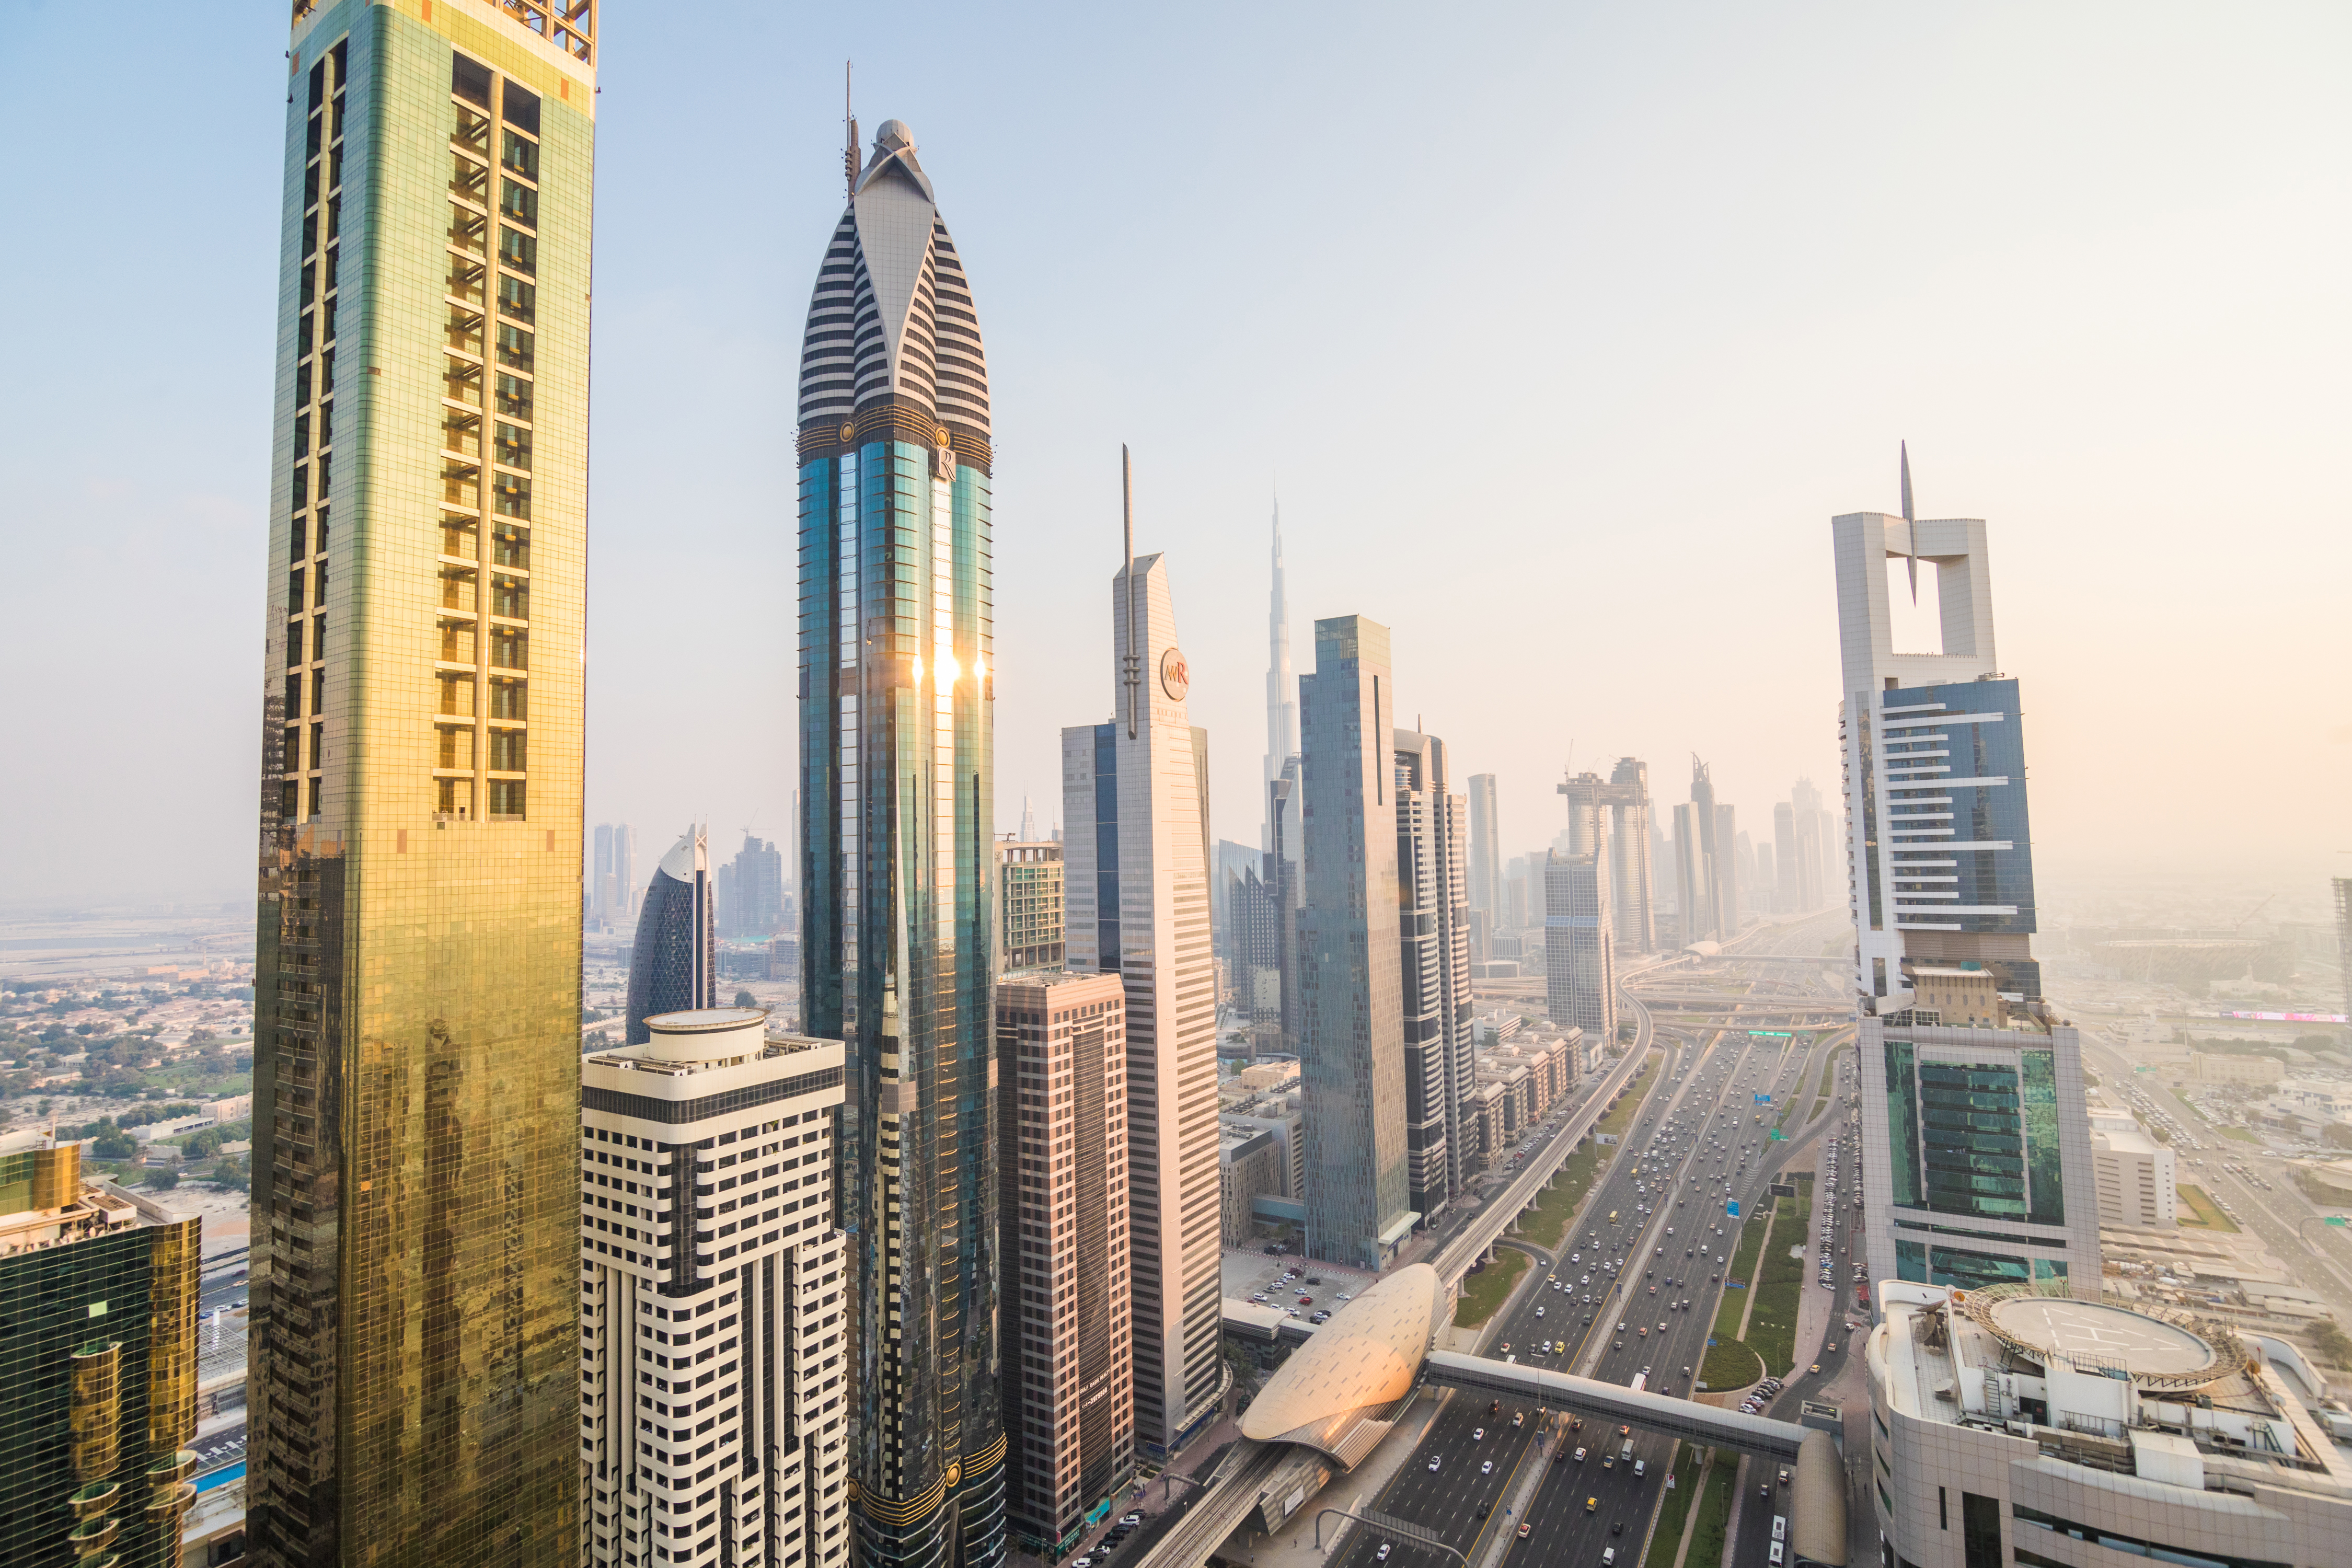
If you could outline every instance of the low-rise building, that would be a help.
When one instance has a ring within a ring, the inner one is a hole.
[[[2290,1347],[2170,1310],[2133,1310],[2109,1302],[2048,1296],[2022,1285],[1969,1291],[1883,1280],[1879,1287],[1882,1321],[1869,1334],[1865,1357],[1873,1407],[1868,1468],[1878,1531],[1896,1568],[2091,1568],[2137,1558],[2218,1568],[2272,1568],[2341,1562],[2352,1530],[2352,1461],[2295,1392],[2308,1368]]]
[[[2103,1126],[2095,1119],[2090,1138],[2102,1226],[2169,1227],[2178,1225],[2177,1159],[2174,1151],[2133,1127]]]
[[[2279,1058],[2192,1051],[2189,1053],[2189,1075],[2196,1082],[2263,1086],[2279,1083],[2284,1078],[2284,1065]]]
[[[1255,1201],[1262,1197],[1284,1197],[1286,1173],[1282,1167],[1281,1151],[1271,1130],[1221,1119],[1219,1149],[1223,1245],[1229,1248],[1243,1246],[1252,1237]]]

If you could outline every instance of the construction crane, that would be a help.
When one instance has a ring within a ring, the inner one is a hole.
[[[2259,914],[2275,899],[2276,895],[2273,893],[2267,896],[2245,915],[2242,917],[2230,928],[2231,934],[2233,938],[2242,927]]]

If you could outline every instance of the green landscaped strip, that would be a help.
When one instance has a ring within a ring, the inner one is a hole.
[[[1831,1095],[1832,1082],[1840,1059],[1849,1048],[1842,1047],[1832,1051],[1824,1066],[1817,1092],[1822,1097],[1825,1098]]]
[[[1748,1222],[1743,1223],[1735,1252],[1727,1271],[1714,1331],[1715,1338],[1725,1340],[1737,1338],[1750,1290],[1756,1283],[1757,1259],[1769,1223],[1769,1210],[1751,1210]],[[1736,1291],[1727,1289],[1732,1279],[1744,1281],[1747,1289]]]
[[[2182,1225],[2193,1225],[2227,1233],[2239,1233],[2240,1227],[2225,1215],[2201,1187],[2182,1184],[2176,1188],[2179,1199],[2193,1211],[2193,1217],[2182,1215],[2178,1222]]]
[[[1687,1442],[1679,1447],[1672,1471],[1675,1485],[1664,1491],[1662,1508],[1643,1568],[1674,1568],[1694,1496],[1700,1490],[1701,1474],[1696,1451]]]
[[[1698,1377],[1710,1393],[1739,1389],[1759,1381],[1764,1373],[1759,1353],[1743,1342],[1718,1338],[1717,1343],[1706,1352]]]
[[[2221,1135],[2231,1140],[2251,1144],[2259,1144],[2263,1141],[2242,1126],[2225,1126],[2221,1129]]]
[[[1454,1320],[1456,1327],[1475,1327],[1487,1321],[1505,1303],[1519,1276],[1531,1262],[1528,1254],[1510,1248],[1499,1248],[1496,1259],[1465,1281],[1465,1293],[1457,1301]]]
[[[1746,1340],[1764,1359],[1768,1370],[1792,1370],[1799,1307],[1809,1265],[1803,1257],[1791,1255],[1791,1247],[1801,1248],[1807,1238],[1806,1218],[1810,1212],[1811,1175],[1798,1177],[1799,1195],[1780,1200],[1775,1223],[1777,1239],[1762,1259],[1755,1303],[1749,1313]]]
[[[1685,1560],[1686,1568],[1710,1568],[1722,1561],[1727,1525],[1738,1468],[1738,1456],[1717,1449],[1706,1489],[1690,1552]]]
[[[1605,1147],[1590,1138],[1562,1164],[1550,1187],[1520,1222],[1526,1234],[1538,1245],[1554,1249],[1565,1245],[1566,1234],[1578,1208],[1619,1146]],[[1626,1098],[1596,1123],[1595,1132],[1622,1137],[1663,1077],[1655,1070],[1664,1053],[1654,1049],[1627,1085]]]

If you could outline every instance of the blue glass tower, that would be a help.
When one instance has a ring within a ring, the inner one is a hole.
[[[996,1189],[990,1077],[994,963],[990,428],[985,358],[970,288],[906,127],[883,123],[822,261],[804,337],[798,429],[803,938],[805,1030],[847,1043],[842,1223],[851,1237],[856,1437],[851,1474],[863,1561],[881,1568],[996,1563],[1003,1554],[1004,1448],[997,1342]]]

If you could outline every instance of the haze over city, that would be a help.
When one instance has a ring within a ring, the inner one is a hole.
[[[665,843],[691,817],[781,837],[792,790],[794,338],[838,185],[844,57],[865,124],[906,118],[972,261],[997,403],[998,826],[1055,812],[1057,729],[1105,717],[1119,442],[1135,449],[1139,549],[1168,551],[1196,720],[1210,731],[1216,835],[1256,841],[1269,511],[1281,493],[1295,643],[1309,668],[1314,617],[1360,612],[1395,627],[1399,712],[1449,738],[1460,771],[1498,774],[1507,846],[1536,849],[1560,828],[1559,772],[1644,755],[1662,799],[1683,799],[1691,752],[1753,819],[1802,774],[1837,787],[1830,515],[1896,507],[1895,443],[1910,441],[1922,515],[1991,521],[2003,666],[2025,675],[2045,898],[2064,897],[2063,871],[2274,883],[2314,897],[2352,841],[2352,676],[2332,646],[2347,547],[2329,454],[2347,422],[2344,182],[2343,12],[2116,6],[1900,15],[1847,6],[1644,13],[1496,7],[1474,26],[1400,6],[1334,18],[1238,8],[1156,18],[925,8],[814,26],[791,11],[613,9],[601,91],[587,813]],[[14,247],[0,275],[43,308],[14,317],[5,467],[18,566],[1,586],[0,651],[25,695],[23,765],[0,783],[0,898],[18,906],[238,899],[249,881],[261,559],[277,172],[271,15],[163,10],[108,46],[126,79],[205,82],[214,91],[131,93],[92,121],[68,72],[79,12],[19,8],[0,41],[0,124],[25,148],[5,176],[15,211],[74,213],[75,243]]]
[[[2349,16],[2326,6],[1469,8],[689,7],[608,0],[293,0],[284,10],[16,6],[0,22],[8,318],[0,651],[19,714],[0,805],[0,1563],[19,1568],[2089,1568],[2127,1556],[2200,1568],[2341,1568],[2352,1512],[2352,674],[2343,642]]]

